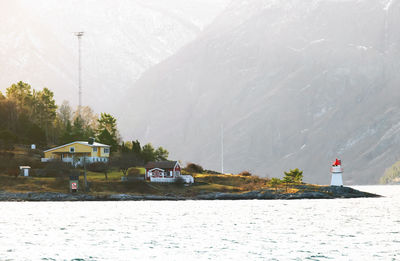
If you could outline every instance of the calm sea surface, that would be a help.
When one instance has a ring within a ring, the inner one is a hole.
[[[50,203],[20,202],[0,202],[0,260],[197,260],[388,260],[400,260],[400,186],[361,186],[355,188],[387,196],[385,198],[371,199],[304,200],[236,201],[190,201],[168,202],[152,201],[130,202],[54,202]]]

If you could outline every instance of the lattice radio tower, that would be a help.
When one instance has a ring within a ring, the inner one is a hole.
[[[82,100],[82,86],[81,82],[82,76],[81,77],[82,72],[81,63],[81,39],[84,34],[84,32],[74,32],[75,36],[77,36],[78,40],[78,92],[79,96],[78,111],[79,116],[81,112]]]

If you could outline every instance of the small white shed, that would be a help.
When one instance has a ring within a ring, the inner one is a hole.
[[[20,168],[20,174],[21,176],[25,176],[25,177],[29,176],[29,172],[31,168],[30,166],[22,166],[18,167]]]

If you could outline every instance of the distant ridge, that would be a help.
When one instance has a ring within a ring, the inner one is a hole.
[[[230,172],[237,172],[246,169],[263,176],[276,176],[291,168],[301,168],[307,175],[307,182],[329,184],[329,163],[336,157],[343,159],[345,184],[363,184],[377,183],[384,170],[400,158],[400,75],[397,70],[400,66],[400,1],[321,1],[260,1],[233,1],[229,8],[194,41],[174,55],[145,73],[126,97],[124,105],[130,104],[122,124],[124,136],[150,140],[169,148],[172,157],[199,163],[207,168],[220,169],[220,143],[219,127],[224,124],[225,169]]]

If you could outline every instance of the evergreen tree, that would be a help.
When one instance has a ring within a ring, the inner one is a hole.
[[[21,81],[16,84],[12,84],[10,87],[6,89],[7,98],[15,102],[17,107],[18,112],[20,113],[27,110],[29,111],[29,106],[31,105],[32,101],[32,93],[31,86],[28,84]]]
[[[156,150],[151,143],[147,143],[149,144],[145,144],[142,148],[140,154],[142,158],[145,163],[152,161],[164,161],[168,159],[169,152],[165,149],[161,147],[158,147]],[[139,144],[141,143],[136,143]]]
[[[145,163],[152,161],[155,161],[155,150],[151,143],[150,143],[143,145],[141,152],[142,157]]]
[[[154,155],[155,161],[164,161],[168,159],[169,152],[165,149],[161,147],[158,147],[157,150],[154,151]]]
[[[49,139],[49,134],[51,130],[54,125],[54,122],[56,118],[57,112],[56,114],[57,106],[55,103],[54,97],[54,93],[45,87],[42,91],[38,91],[34,90],[33,91],[31,102],[31,117],[34,121],[40,128],[44,130],[47,140]]]
[[[277,192],[277,188],[282,181],[278,178],[272,178],[270,181],[271,186],[274,188],[275,188],[275,192]]]
[[[72,126],[70,120],[67,120],[66,125],[62,127],[62,130],[60,138],[60,143],[63,144],[69,143],[73,141],[74,141],[72,131]]]
[[[71,136],[72,140],[76,141],[81,140],[83,141],[87,139],[87,137],[85,137],[85,133],[83,127],[83,120],[79,116],[74,119],[73,125],[71,129]]]
[[[131,148],[133,153],[135,153],[137,155],[141,155],[142,150],[140,142],[137,140],[135,141],[130,142],[132,143],[132,148]]]
[[[301,183],[302,181],[303,175],[303,171],[301,171],[297,168],[292,170],[291,170],[288,172],[284,172],[285,176],[290,183]]]
[[[100,131],[100,132],[97,136],[97,140],[101,143],[106,144],[111,146],[111,151],[116,151],[116,150],[118,146],[117,142],[113,136],[107,131],[109,130],[104,129]]]
[[[116,119],[112,116],[109,114],[105,113],[101,113],[101,115],[99,119],[98,119],[97,140],[101,143],[103,143],[111,146],[111,151],[116,151],[118,147],[118,139],[117,132]]]
[[[132,146],[131,142],[127,141],[129,142],[122,142],[121,144],[120,151],[123,153],[132,153]]]

